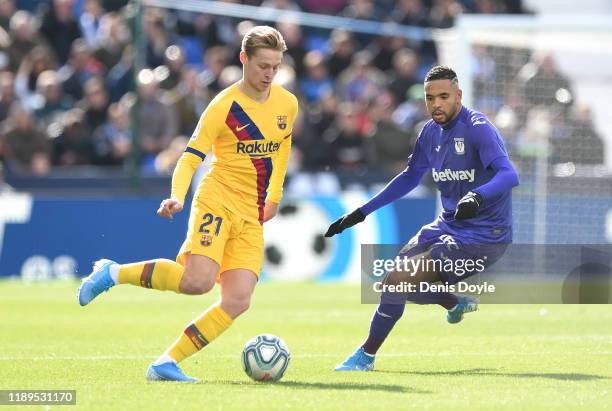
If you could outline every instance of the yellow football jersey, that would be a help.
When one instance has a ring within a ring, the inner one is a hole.
[[[298,109],[297,98],[279,85],[273,84],[268,99],[263,103],[253,100],[241,91],[237,82],[218,94],[211,102],[202,115],[190,141],[174,172],[172,184],[172,196],[183,203],[194,171],[211,149],[215,156],[209,172],[202,181],[196,192],[197,199],[213,195],[227,208],[247,220],[263,221],[263,211],[266,200],[277,203],[281,201],[283,185],[291,147],[291,136]]]

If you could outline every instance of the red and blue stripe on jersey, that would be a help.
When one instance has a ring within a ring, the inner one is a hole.
[[[231,106],[226,119],[226,123],[238,140],[243,141],[265,140],[261,132],[253,120],[249,117],[241,106],[235,100]],[[264,209],[265,201],[267,194],[267,190],[272,173],[273,167],[271,158],[250,158],[256,171],[257,179],[257,193],[258,197],[257,201],[259,217],[259,222],[263,224]]]

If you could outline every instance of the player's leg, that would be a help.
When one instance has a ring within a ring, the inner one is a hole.
[[[381,301],[374,313],[371,322],[368,336],[361,346],[344,361],[335,368],[336,371],[368,371],[373,369],[374,365],[375,354],[386,339],[397,322],[402,317],[406,302],[411,293],[383,291],[381,295]],[[389,273],[385,279],[383,285],[397,285],[401,283],[417,285],[422,282],[438,282],[439,278],[438,273],[430,269],[432,265],[421,264],[419,269],[412,271],[400,271]],[[429,258],[428,254],[415,254],[410,257],[417,260],[425,261]]]
[[[221,295],[220,300],[191,322],[180,336],[166,352],[165,355],[177,363],[194,354],[214,340],[231,325],[234,319],[249,308],[251,296],[256,285],[263,260],[263,235],[261,227],[258,223],[251,225],[235,218],[232,225],[231,237],[226,243],[221,267],[219,271],[219,280],[221,287]],[[217,277],[206,279],[211,281]],[[197,256],[191,255],[190,260]]]
[[[136,286],[164,291],[168,290],[184,294],[201,294],[207,292],[213,287],[216,274],[219,268],[218,262],[222,259],[224,249],[232,224],[215,211],[217,206],[213,204],[203,204],[195,199],[190,218],[188,232],[176,262],[166,259],[160,259],[120,265],[110,260],[101,260],[95,263],[93,272],[84,279],[79,290],[79,302],[82,306],[88,304],[101,293],[118,284],[130,284]],[[188,265],[184,256],[190,253],[196,255],[206,256],[208,260],[202,262],[198,259],[192,259]]]
[[[178,366],[179,362],[199,351],[228,327],[232,320],[221,310],[217,306],[213,306],[190,323],[170,347],[154,362],[150,365],[147,371],[147,379],[161,381],[175,381],[196,382],[197,379],[186,376]],[[185,268],[179,288],[186,293],[193,294],[201,294],[207,292],[213,288],[219,268],[219,264],[207,256],[187,253],[185,257]]]
[[[234,319],[249,308],[250,299],[256,284],[263,260],[263,235],[261,225],[257,223],[247,223],[233,216],[227,216],[227,220],[232,219],[230,238],[226,242],[220,272],[221,297],[219,301],[210,307],[188,325],[180,336],[150,368],[159,367],[162,363],[178,369],[176,364],[191,356],[209,344],[228,328],[232,325]]]
[[[220,284],[221,288],[221,297],[219,307],[233,319],[235,319],[250,308],[251,298],[258,280],[257,274],[247,269],[232,269],[221,274]]]

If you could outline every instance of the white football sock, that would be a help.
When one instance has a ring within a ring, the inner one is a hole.
[[[118,283],[118,278],[120,267],[120,265],[118,264],[111,264],[109,268],[109,272],[112,279],[113,280],[115,285],[119,284]]]
[[[170,356],[166,353],[163,353],[158,359],[153,362],[153,366],[154,364],[156,366],[164,363],[171,362],[176,363],[176,361]]]

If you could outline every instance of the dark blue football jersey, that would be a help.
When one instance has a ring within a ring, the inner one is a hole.
[[[444,128],[432,120],[426,123],[418,138],[414,151],[409,160],[408,166],[418,172],[430,172],[440,192],[443,209],[440,219],[453,230],[460,231],[465,238],[472,238],[476,241],[511,242],[512,233],[511,190],[507,190],[492,198],[486,200],[475,218],[460,221],[453,218],[458,201],[468,192],[490,181],[496,173],[489,167],[492,162],[500,157],[508,157],[501,135],[495,126],[481,113],[462,107],[457,117]]]

